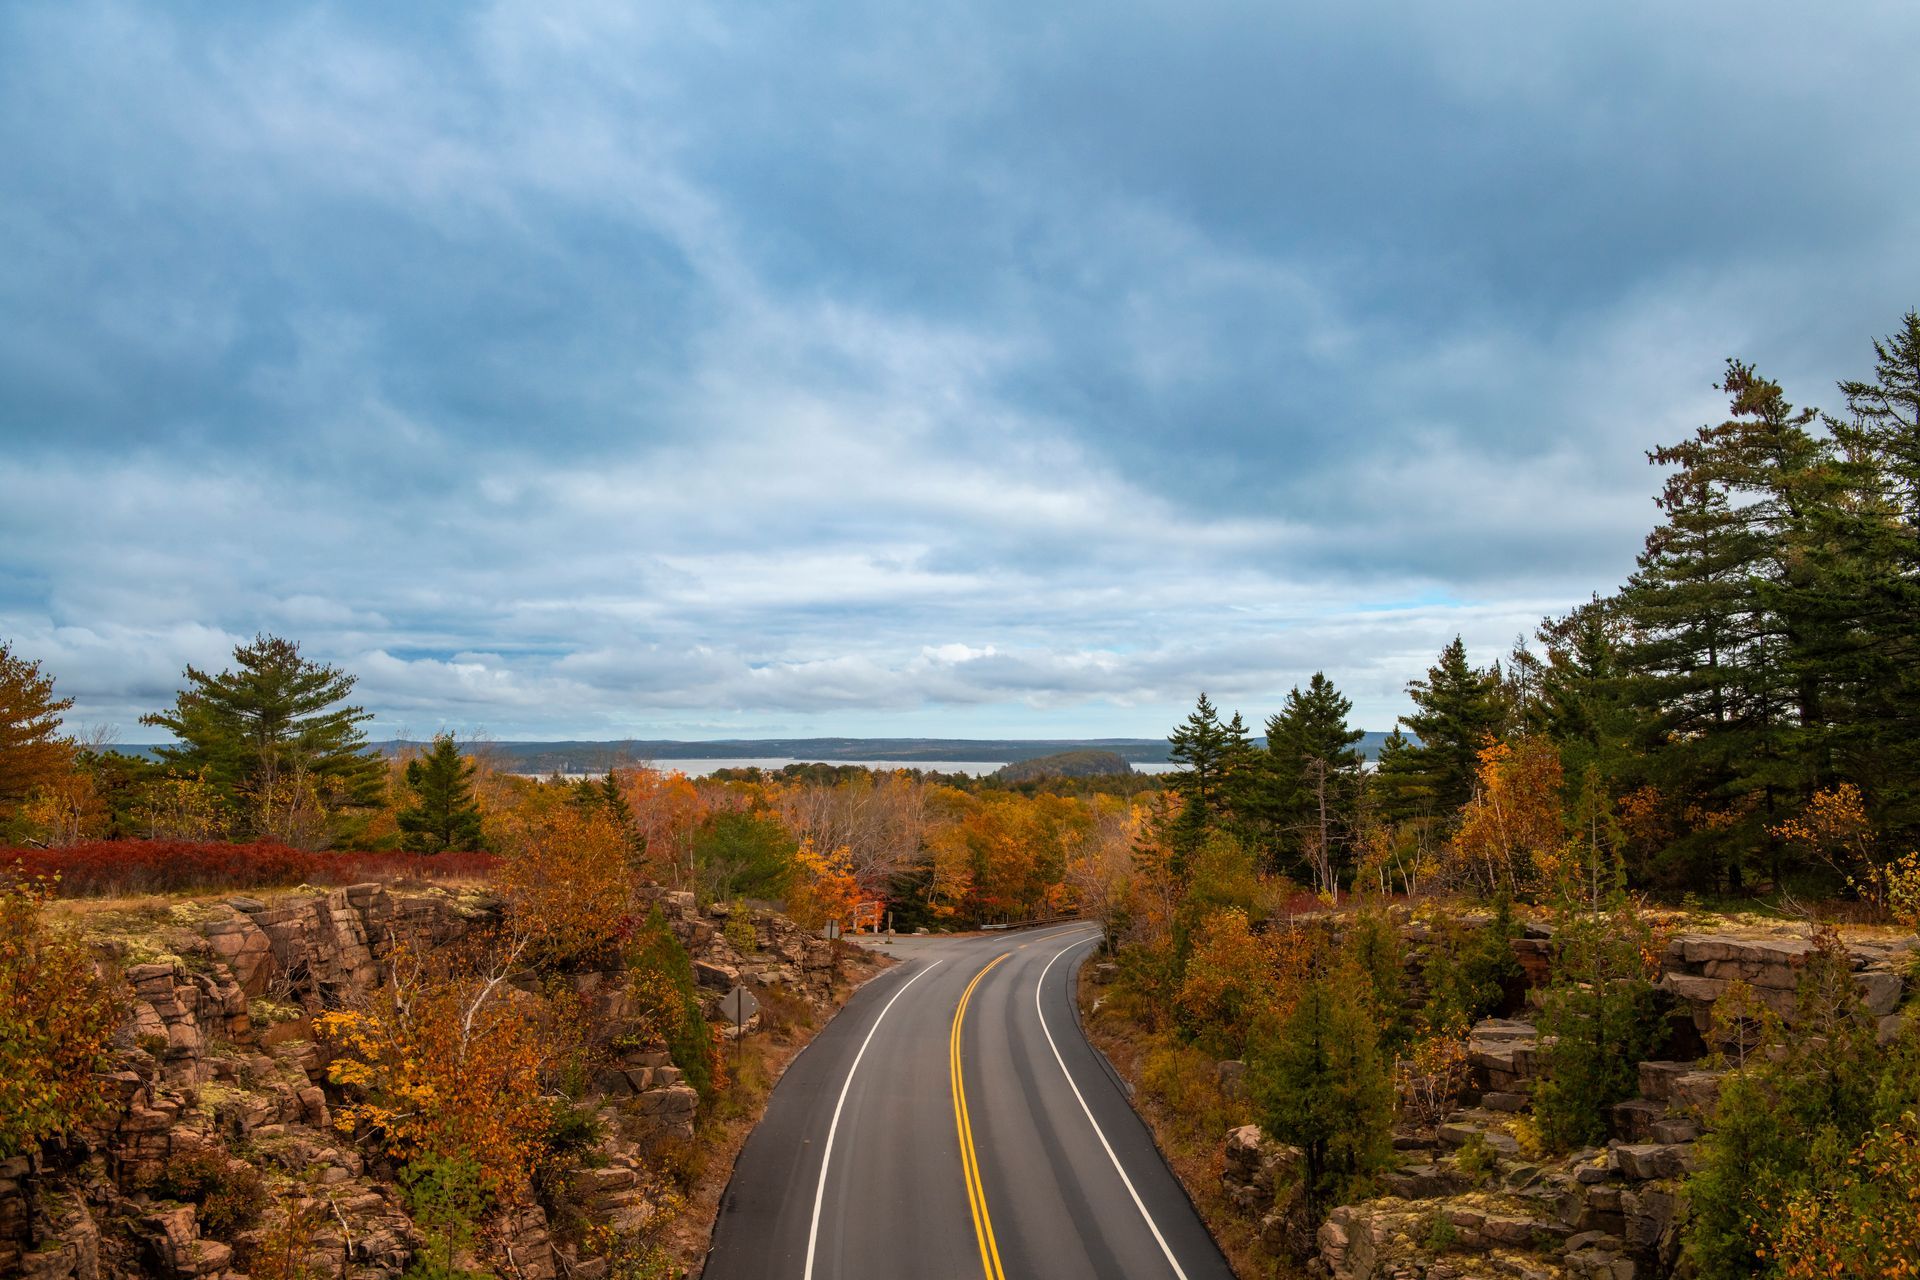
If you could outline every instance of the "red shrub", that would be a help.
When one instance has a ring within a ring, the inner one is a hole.
[[[79,897],[283,887],[300,884],[339,885],[371,881],[393,882],[486,877],[498,860],[484,853],[450,853],[430,856],[398,853],[314,853],[267,842],[240,844],[214,842],[121,840],[88,842],[55,849],[0,847],[0,874],[18,868],[24,875],[57,878],[57,896]]]

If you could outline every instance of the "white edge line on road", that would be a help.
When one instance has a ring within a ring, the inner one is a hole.
[[[1063,1074],[1106,1153],[1175,1275],[1180,1280],[1187,1280],[1186,1275],[1175,1258],[1167,1242],[1151,1216],[1070,1073],[1047,1024],[1041,1002],[1041,997],[1047,975],[1055,963],[1068,952],[1097,940],[1097,936],[1074,942],[1055,954],[1044,967],[1036,988],[1035,1007],[1044,1035]]]
[[[935,960],[908,979],[882,1009],[863,1041],[850,1067],[836,1104],[823,1150],[822,1163],[812,1213],[803,1280],[812,1280],[818,1232],[829,1165],[838,1123],[854,1076],[866,1051],[883,1020],[894,1005],[914,983],[943,961]]]

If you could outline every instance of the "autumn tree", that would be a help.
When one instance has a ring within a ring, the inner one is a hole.
[[[54,676],[42,672],[40,663],[15,654],[10,642],[0,641],[0,820],[37,790],[60,782],[71,772],[72,745],[59,736],[60,714],[73,706],[73,699],[54,697]]]
[[[404,772],[405,784],[414,794],[414,804],[399,811],[397,819],[405,847],[416,852],[437,853],[452,849],[477,849],[484,846],[481,812],[473,797],[474,766],[462,757],[451,734],[440,734],[424,757],[407,761]]]
[[[582,813],[570,806],[561,806],[530,830],[501,865],[496,877],[516,932],[528,941],[534,954],[551,966],[563,968],[592,965],[609,957],[632,916],[632,887],[623,836],[602,813]]]
[[[1180,1026],[1202,1047],[1217,1057],[1242,1057],[1251,1038],[1272,1034],[1290,1013],[1308,974],[1314,950],[1301,933],[1289,930],[1255,931],[1244,908],[1230,907],[1207,915],[1197,930],[1175,1002]]]
[[[29,1151],[39,1142],[101,1118],[108,1110],[103,1081],[120,1012],[115,996],[98,976],[84,944],[47,923],[44,916],[45,886],[15,881],[0,871],[0,1160]]]
[[[1464,807],[1450,846],[1451,865],[1459,877],[1490,894],[1500,892],[1512,894],[1537,884],[1550,886],[1562,875],[1561,857],[1566,840],[1561,807],[1562,768],[1557,748],[1544,738],[1524,737],[1508,742],[1488,743],[1479,753],[1476,790]]]
[[[617,774],[621,792],[633,816],[636,859],[649,877],[680,888],[693,888],[697,869],[694,849],[712,806],[709,798],[682,772],[663,773],[652,769],[629,769]]]
[[[233,650],[235,668],[212,675],[189,665],[172,710],[143,716],[142,723],[169,730],[178,742],[156,750],[162,761],[182,774],[204,774],[239,815],[249,833],[274,836],[312,835],[309,813],[377,803],[385,779],[381,759],[369,751],[360,726],[371,714],[345,702],[356,678],[336,667],[302,657],[297,643],[265,634]]]
[[[852,873],[867,892],[878,894],[921,859],[930,819],[928,800],[931,784],[902,772],[862,773],[832,782],[798,780],[779,785],[771,801],[794,835],[811,838],[817,847],[846,849]]]
[[[861,899],[860,887],[853,874],[851,855],[845,847],[820,851],[809,837],[800,842],[795,855],[795,874],[785,902],[787,914],[806,929],[817,929],[832,921],[844,924],[851,920],[854,907]]]
[[[473,1217],[492,1204],[525,1200],[553,1113],[543,1094],[542,1073],[572,1042],[578,1018],[516,987],[512,980],[526,940],[502,938],[476,949],[428,954],[403,946],[390,956],[388,980],[358,1007],[326,1013],[315,1026],[334,1052],[328,1075],[346,1099],[335,1111],[336,1127],[373,1136],[402,1165],[419,1172],[470,1162],[481,1196]]]

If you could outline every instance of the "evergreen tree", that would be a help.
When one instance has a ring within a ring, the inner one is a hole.
[[[1839,388],[1847,403],[1847,420],[1825,420],[1839,444],[1849,484],[1845,502],[1833,508],[1837,540],[1850,552],[1844,573],[1833,575],[1828,587],[1852,625],[1851,642],[1830,657],[1835,679],[1852,696],[1836,714],[1835,748],[1849,776],[1872,797],[1879,822],[1904,843],[1920,838],[1920,313],[1908,311],[1897,334],[1875,341],[1876,369],[1873,381],[1843,380]]]
[[[632,809],[620,787],[616,771],[611,767],[603,778],[582,778],[572,784],[572,803],[584,814],[602,813],[619,832],[629,852],[636,852],[639,842]]]
[[[404,775],[407,786],[414,792],[416,803],[396,815],[407,849],[430,854],[453,849],[478,849],[484,845],[481,815],[471,787],[477,769],[460,755],[451,734],[436,735],[432,749],[423,757],[408,762]]]
[[[1264,1131],[1276,1139],[1302,1150],[1304,1190],[1309,1219],[1317,1222],[1333,1206],[1352,1198],[1391,1158],[1394,1097],[1389,1064],[1382,1053],[1371,986],[1366,975],[1348,964],[1308,980],[1291,1015],[1270,1042],[1256,1049],[1248,1068]]]
[[[1421,770],[1417,744],[1408,738],[1397,723],[1379,747],[1367,794],[1372,812],[1377,819],[1388,824],[1397,824],[1416,820],[1432,812],[1431,794]]]
[[[188,665],[184,674],[188,687],[178,692],[173,710],[142,717],[142,723],[167,729],[179,741],[156,751],[164,764],[185,775],[203,771],[232,806],[247,809],[258,830],[261,807],[274,802],[279,788],[292,784],[310,785],[329,807],[377,804],[386,777],[382,760],[367,750],[360,724],[372,717],[359,707],[343,704],[356,678],[335,667],[302,658],[297,643],[265,634],[232,651],[237,669],[210,675]]]
[[[1619,604],[1636,635],[1624,658],[1633,675],[1629,689],[1643,711],[1649,780],[1696,819],[1672,852],[1687,880],[1740,889],[1747,850],[1770,849],[1766,870],[1780,878],[1780,845],[1766,834],[1818,781],[1823,694],[1819,664],[1809,661],[1815,584],[1808,579],[1817,522],[1810,515],[1833,480],[1820,447],[1806,429],[1813,416],[1786,403],[1779,387],[1732,360],[1720,385],[1730,397],[1730,419],[1649,456],[1656,464],[1673,466],[1658,503],[1665,520],[1651,535]]]
[[[1425,679],[1408,682],[1408,692],[1417,709],[1401,720],[1419,739],[1401,766],[1417,781],[1417,789],[1436,816],[1448,817],[1457,812],[1473,794],[1480,750],[1500,735],[1505,725],[1507,710],[1498,667],[1482,671],[1471,666],[1462,640],[1457,635],[1442,651]]]
[[[1185,801],[1171,833],[1177,850],[1186,853],[1197,847],[1209,831],[1232,824],[1242,812],[1253,756],[1247,730],[1238,711],[1224,722],[1206,693],[1200,693],[1195,709],[1169,737],[1171,760],[1185,767],[1170,774],[1167,786]]]
[[[1598,1140],[1605,1132],[1611,1107],[1638,1092],[1638,1064],[1652,1052],[1658,1023],[1652,980],[1658,964],[1651,929],[1624,891],[1624,871],[1601,850],[1591,850],[1594,863],[1579,879],[1568,877],[1556,900],[1553,940],[1552,980],[1543,995],[1538,1023],[1543,1047],[1533,1112],[1548,1143],[1562,1149]]]
[[[1361,754],[1353,748],[1365,735],[1348,724],[1351,704],[1321,672],[1315,672],[1304,692],[1298,685],[1289,691],[1281,710],[1267,721],[1267,747],[1257,778],[1256,812],[1273,837],[1278,867],[1305,875],[1322,893],[1335,891],[1353,836],[1361,779]]]
[[[1533,697],[1524,713],[1524,729],[1546,736],[1561,747],[1564,771],[1571,777],[1605,757],[1612,765],[1602,770],[1610,777],[1620,766],[1614,759],[1623,749],[1633,721],[1625,703],[1625,674],[1621,659],[1624,625],[1607,603],[1596,597],[1559,618],[1544,619],[1534,636],[1544,647],[1544,658],[1539,661]]]

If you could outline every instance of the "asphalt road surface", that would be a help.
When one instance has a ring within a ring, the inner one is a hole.
[[[1098,934],[1084,924],[974,938],[901,938],[890,951],[903,962],[871,981],[789,1067],[742,1152],[717,1222],[706,1280],[834,1280],[859,1277],[925,1277],[931,1280],[1228,1280],[1232,1273],[1104,1063],[1082,1036],[1071,1002],[1075,973]]]

